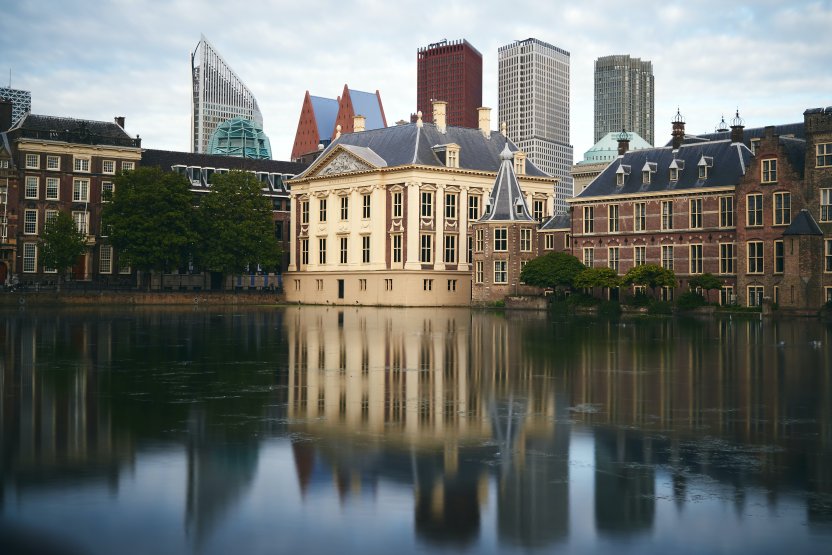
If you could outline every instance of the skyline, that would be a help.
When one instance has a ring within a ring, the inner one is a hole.
[[[655,9],[653,2],[636,1],[623,5],[597,0],[566,7],[519,2],[510,9],[495,1],[428,4],[407,1],[391,5],[372,0],[362,0],[349,6],[326,0],[312,16],[304,6],[279,1],[247,3],[256,18],[234,6],[218,4],[209,9],[195,0],[138,3],[122,2],[102,5],[86,0],[57,3],[38,1],[8,6],[0,27],[0,70],[11,75],[11,87],[32,91],[32,113],[106,121],[125,115],[127,133],[142,136],[144,148],[189,151],[191,106],[190,55],[203,33],[258,99],[275,159],[289,160],[305,91],[324,97],[348,84],[353,89],[371,92],[379,89],[389,124],[408,117],[416,108],[416,50],[443,39],[466,39],[483,54],[483,104],[493,110],[492,128],[497,130],[497,48],[516,41],[534,37],[571,52],[571,142],[578,162],[593,144],[593,61],[602,55],[627,54],[653,62],[656,85],[656,142],[661,146],[670,139],[671,121],[678,105],[690,133],[711,133],[723,115],[729,119],[737,108],[748,127],[801,121],[804,109],[832,105],[832,77],[825,54],[832,45],[832,37],[823,31],[832,25],[832,1],[782,3],[771,0],[729,6],[709,0],[692,5],[673,2]]]

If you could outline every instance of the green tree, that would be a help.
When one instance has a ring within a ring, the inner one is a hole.
[[[264,269],[276,267],[281,254],[279,246],[274,237],[274,227],[271,202],[261,193],[261,185],[250,172],[232,171],[226,174],[215,174],[209,192],[202,197],[197,216],[197,228],[199,236],[198,260],[204,268],[220,272],[224,275],[241,272],[248,266],[259,265]]]
[[[722,281],[711,273],[704,273],[692,277],[689,281],[689,286],[692,291],[698,288],[706,291],[706,296],[710,303],[709,294],[710,290],[719,290],[723,285]]]
[[[623,282],[627,284],[632,284],[650,287],[655,298],[655,291],[657,287],[676,287],[676,278],[674,272],[655,264],[643,264],[645,265],[635,266],[628,271],[623,277]]]
[[[575,256],[562,252],[551,252],[529,261],[521,271],[521,281],[534,286],[550,288],[562,287],[567,288],[573,288],[575,277],[586,268]]]
[[[40,257],[44,267],[57,269],[58,275],[57,288],[60,292],[62,282],[68,270],[75,264],[77,260],[87,249],[85,237],[77,228],[71,216],[65,212],[58,212],[55,217],[47,221],[42,235],[39,241]]]
[[[125,262],[139,270],[168,272],[179,267],[187,260],[195,242],[193,196],[186,178],[178,174],[151,167],[141,167],[134,171],[121,174],[116,177],[113,194],[104,205],[102,215],[105,232],[118,252],[121,262]]]
[[[614,270],[608,267],[593,267],[582,270],[575,278],[575,287],[582,288],[592,288],[596,287],[609,288],[615,288],[621,286],[621,280]]]

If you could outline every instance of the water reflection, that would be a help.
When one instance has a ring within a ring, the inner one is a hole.
[[[91,552],[224,552],[231,544],[245,552],[269,552],[275,542],[309,550],[384,551],[394,541],[398,551],[411,552],[428,547],[466,548],[477,551],[547,550],[660,552],[686,545],[691,552],[741,552],[817,546],[832,536],[832,382],[832,329],[814,321],[657,321],[554,320],[539,314],[501,314],[454,309],[294,308],[227,312],[170,310],[23,312],[0,317],[0,543],[34,541],[22,531],[34,531]],[[703,539],[692,524],[706,522],[716,530],[726,525],[722,510],[731,508],[736,542],[726,550],[718,533]],[[385,522],[387,531],[352,535],[357,527],[369,533],[368,513]]]

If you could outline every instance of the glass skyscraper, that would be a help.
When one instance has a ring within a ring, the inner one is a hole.
[[[629,132],[635,132],[652,145],[654,141],[655,118],[654,113],[655,107],[654,80],[652,62],[624,55],[612,55],[599,58],[595,61],[594,76],[594,139],[596,143],[609,132],[619,132],[623,129]]]

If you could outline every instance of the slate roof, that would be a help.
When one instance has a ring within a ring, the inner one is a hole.
[[[514,170],[514,156],[507,143],[500,154],[501,163],[491,193],[487,202],[484,215],[478,221],[482,222],[507,221],[534,221],[527,207]]]
[[[140,147],[140,139],[131,137],[120,126],[113,122],[108,122],[31,114],[27,114],[12,128],[8,132],[14,138],[20,137],[59,141],[84,144],[92,144],[135,147]]]
[[[546,231],[567,229],[571,229],[571,217],[569,213],[565,212],[558,212],[543,224],[539,229],[541,231]]]
[[[577,199],[624,194],[634,194],[681,190],[692,190],[736,185],[744,174],[752,156],[747,146],[726,140],[683,145],[676,151],[669,147],[664,147],[634,151],[630,151],[612,162],[576,197]],[[678,181],[670,182],[670,166],[674,159],[684,163],[684,168],[679,171]],[[711,162],[706,179],[700,180],[698,176],[698,165],[704,158]],[[654,164],[655,172],[651,173],[650,183],[643,183],[642,171],[647,163]],[[617,186],[617,173],[620,169],[630,172],[625,174],[623,186]]]
[[[343,134],[331,143],[317,159],[315,164],[298,177],[304,177],[335,148],[339,145],[349,145],[367,148],[385,162],[387,167],[407,165],[421,165],[439,167],[445,167],[445,163],[438,157],[432,147],[454,143],[460,146],[459,169],[494,172],[500,168],[500,152],[507,143],[511,152],[518,151],[517,147],[496,131],[491,132],[489,138],[485,138],[479,129],[447,126],[445,133],[440,133],[434,123],[410,123],[355,133]],[[526,175],[537,177],[550,177],[547,173],[537,167],[527,159],[526,164]]]
[[[332,99],[310,95],[310,101],[312,105],[316,121],[318,133],[320,139],[328,139],[332,136],[339,107],[337,99]]]
[[[351,99],[355,115],[361,115],[365,117],[365,129],[375,129],[385,127],[385,123],[382,114],[380,101],[376,93],[372,93],[349,89],[350,99]]]
[[[683,143],[688,144],[707,141],[730,140],[732,131],[727,131],[690,135],[685,135]],[[796,138],[805,139],[805,127],[804,122],[796,122],[798,123],[783,124],[774,126],[774,133],[781,136],[791,135]],[[750,148],[751,140],[761,138],[765,136],[765,127],[758,127],[756,128],[745,128],[743,131],[743,143]],[[665,146],[672,146],[672,139],[671,139]]]
[[[806,151],[806,144],[805,139],[801,139],[785,137],[780,137],[779,142],[783,149],[790,164],[798,175],[800,179],[804,178],[805,171]]]
[[[305,170],[309,165],[294,162],[260,159],[244,158],[233,156],[214,155],[208,154],[150,149],[146,149],[142,153],[141,165],[159,167],[169,172],[174,165],[178,165],[213,168],[236,169],[251,171],[287,174],[295,175]]]
[[[797,215],[783,233],[784,236],[791,235],[795,236],[800,235],[809,235],[822,236],[823,232],[818,225],[807,209],[803,208]]]

